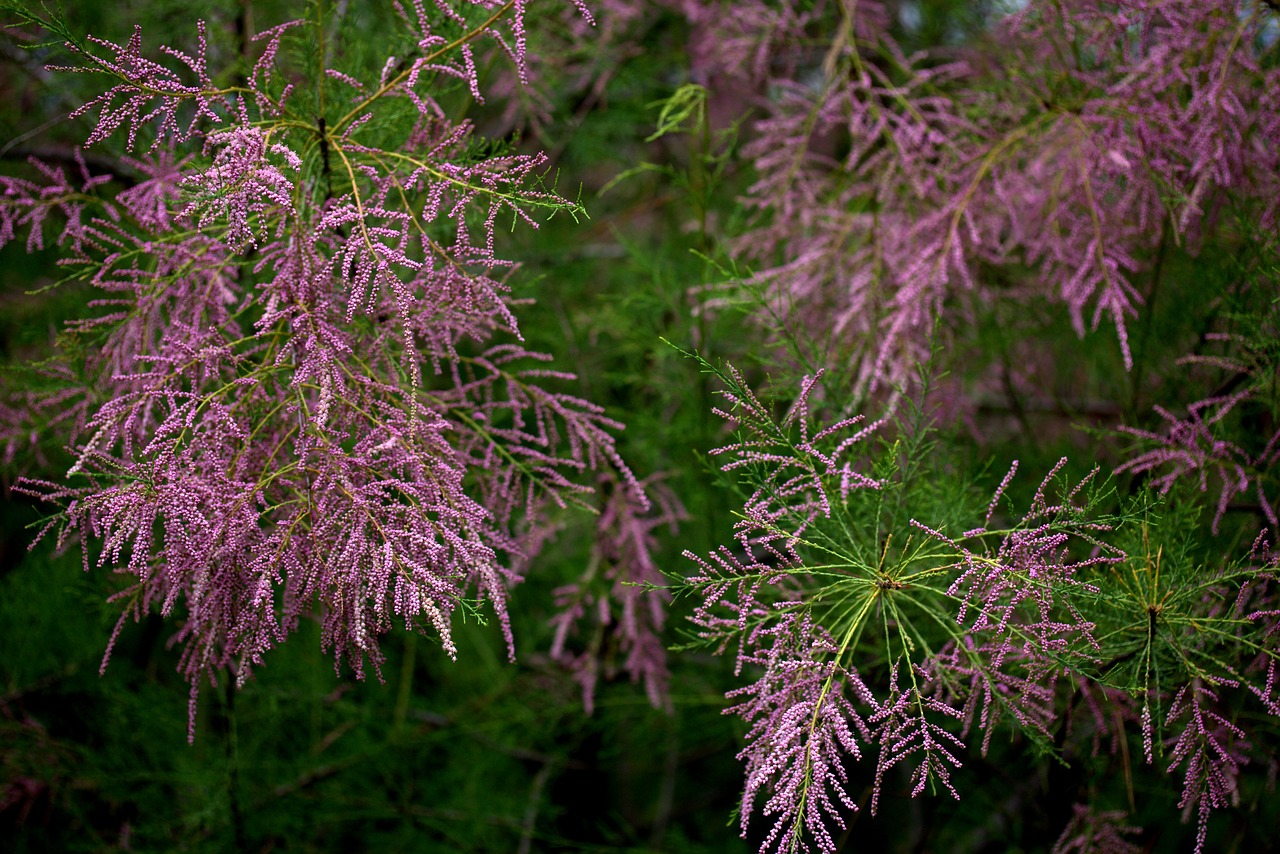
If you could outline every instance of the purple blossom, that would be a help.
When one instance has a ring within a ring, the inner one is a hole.
[[[26,246],[28,253],[44,249],[46,226],[53,225],[59,230],[56,242],[72,253],[79,252],[86,237],[85,231],[94,219],[105,216],[113,220],[119,216],[118,209],[107,201],[96,198],[94,189],[112,180],[109,174],[92,175],[81,153],[77,150],[75,160],[79,172],[78,180],[73,181],[64,171],[32,157],[29,162],[40,178],[36,181],[0,175],[0,247],[15,239],[20,230],[27,230]]]
[[[1141,834],[1142,828],[1124,824],[1128,814],[1122,811],[1098,811],[1085,804],[1073,804],[1074,815],[1050,850],[1051,854],[1070,854],[1076,852],[1095,854],[1139,854],[1145,849],[1124,837]]]
[[[1266,340],[1273,330],[1263,327],[1256,343],[1238,335],[1210,334],[1209,339],[1223,344],[1227,351],[1222,355],[1194,355],[1181,358],[1180,364],[1194,364],[1228,372],[1229,378],[1220,391],[1187,405],[1187,415],[1181,418],[1159,405],[1153,409],[1167,423],[1167,433],[1122,426],[1121,431],[1139,439],[1144,450],[1118,467],[1117,471],[1153,474],[1152,483],[1164,494],[1186,475],[1198,476],[1200,492],[1208,491],[1211,473],[1220,488],[1211,530],[1216,532],[1233,499],[1252,491],[1262,515],[1274,529],[1280,525],[1273,499],[1264,488],[1272,469],[1280,459],[1280,429],[1261,442],[1266,434],[1256,437],[1260,448],[1249,449],[1222,437],[1224,424],[1252,402],[1264,397],[1274,368],[1266,353]]]
[[[298,155],[280,143],[270,143],[267,135],[257,128],[242,125],[229,131],[210,134],[206,140],[206,150],[217,151],[208,170],[203,174],[187,176],[179,186],[192,198],[178,214],[180,218],[193,220],[201,231],[226,223],[224,242],[234,251],[258,246],[259,238],[280,237],[289,220],[295,215],[292,198],[295,183],[281,171],[281,166],[297,174],[303,164]],[[262,234],[263,225],[270,219],[277,223],[275,235]],[[277,163],[268,162],[268,155],[274,155]]]
[[[734,368],[728,368],[736,387],[723,393],[729,407],[712,411],[743,428],[743,440],[712,450],[712,456],[733,455],[721,468],[728,473],[747,466],[767,468],[768,472],[744,506],[744,519],[736,525],[742,546],[764,546],[774,552],[778,541],[788,553],[813,519],[831,516],[833,503],[846,501],[853,490],[880,488],[879,482],[858,470],[855,462],[845,458],[883,423],[879,421],[861,427],[863,415],[842,419],[811,434],[810,406],[822,373],[804,378],[797,399],[785,417],[775,423],[770,413],[743,381]],[[832,441],[840,434],[846,434],[837,442]],[[793,427],[800,435],[791,437]]]
[[[960,601],[957,623],[968,623],[975,632],[990,630],[998,637],[1020,637],[1040,652],[1066,650],[1071,635],[1082,637],[1097,647],[1092,637],[1093,625],[1075,608],[1071,598],[1078,593],[1098,594],[1098,587],[1075,577],[1092,567],[1122,562],[1124,555],[1095,539],[1109,526],[1082,519],[1082,510],[1070,502],[1097,475],[1097,468],[1074,487],[1061,504],[1050,504],[1044,492],[1067,459],[1063,458],[1044,478],[1025,517],[1013,528],[996,534],[1001,539],[994,553],[959,542],[912,519],[913,526],[959,550],[958,573],[946,592]],[[1075,561],[1071,552],[1081,537],[1097,546],[1096,553]],[[965,532],[964,539],[982,543],[991,533],[985,526]],[[1007,476],[992,502],[993,507],[1009,482]],[[1064,606],[1068,618],[1065,622],[1060,612]]]
[[[1152,6],[1145,0],[1033,2],[995,26],[989,41],[966,51],[906,54],[888,32],[889,16],[880,4],[816,6],[792,3],[735,3],[732,15],[717,14],[718,2],[686,4],[705,52],[697,62],[753,86],[756,110],[745,149],[757,177],[744,202],[757,214],[736,247],[756,271],[749,281],[767,315],[804,327],[857,367],[856,393],[910,386],[939,319],[945,334],[971,321],[970,306],[1048,296],[1062,303],[1080,336],[1105,321],[1114,327],[1125,366],[1133,364],[1127,329],[1148,298],[1139,287],[1166,222],[1174,239],[1193,247],[1215,228],[1228,198],[1273,223],[1280,194],[1280,153],[1268,142],[1280,126],[1280,69],[1266,59],[1258,35],[1274,14],[1260,2],[1237,7],[1209,1]],[[1011,264],[1036,267],[1035,284],[1012,291],[983,271]]]
[[[1064,459],[1043,478],[1024,516],[1006,525],[998,508],[1018,466],[1013,466],[986,507],[983,524],[955,535],[906,516],[894,503],[921,486],[899,469],[897,444],[877,454],[859,420],[826,416],[816,377],[805,379],[787,413],[778,419],[732,369],[723,372],[729,404],[718,412],[739,427],[734,442],[718,450],[724,470],[739,474],[750,487],[732,546],[722,546],[704,558],[687,553],[699,568],[688,584],[701,598],[692,616],[702,638],[719,651],[737,645],[737,672],[764,670],[752,686],[731,691],[732,708],[750,727],[742,754],[748,776],[741,814],[744,831],[756,810],[774,822],[761,850],[810,845],[833,851],[832,830],[853,807],[843,763],[858,761],[873,744],[877,754],[870,810],[877,812],[887,773],[900,765],[910,769],[910,796],[941,790],[960,797],[952,774],[962,766],[970,732],[981,730],[983,752],[1002,725],[1047,745],[1059,716],[1057,689],[1062,674],[1093,665],[1101,646],[1087,611],[1100,590],[1090,579],[1126,558],[1103,540],[1111,525],[1091,518],[1093,472],[1074,484],[1059,481]],[[882,530],[870,552],[864,532],[896,520],[908,531]],[[1097,732],[1118,732],[1105,716]],[[1103,715],[1091,693],[1084,704]],[[928,479],[927,467],[911,476]]]
[[[568,667],[582,687],[584,705],[589,715],[594,709],[595,689],[603,667],[607,677],[619,668],[613,658],[617,652],[623,656],[621,667],[633,681],[643,681],[650,703],[656,708],[669,708],[667,654],[661,638],[666,608],[672,598],[666,589],[665,579],[652,554],[656,544],[655,530],[665,527],[673,533],[685,514],[672,492],[651,479],[643,484],[655,506],[638,506],[635,491],[614,480],[602,480],[599,491],[607,501],[597,521],[596,545],[582,578],[555,591],[557,607],[561,609],[551,621],[556,631],[550,652],[552,658]],[[578,652],[570,648],[570,638],[587,633],[585,648]]]
[[[837,850],[828,823],[845,828],[843,813],[858,809],[847,789],[846,758],[861,759],[861,745],[872,743],[873,736],[867,720],[857,711],[854,702],[879,708],[856,672],[839,664],[843,650],[806,616],[785,618],[761,634],[761,650],[751,657],[751,662],[764,668],[764,675],[752,685],[729,692],[728,697],[739,702],[724,711],[739,715],[749,726],[747,745],[738,757],[746,763],[746,781],[739,822],[744,838],[758,800],[763,799],[762,815],[773,824],[760,850],[807,850],[806,831],[823,853]]]
[[[144,128],[154,128],[155,137],[151,151],[169,142],[182,143],[197,135],[202,122],[222,123],[227,94],[233,90],[214,89],[207,66],[207,46],[204,22],[197,24],[199,48],[193,55],[165,46],[160,51],[176,60],[196,79],[193,83],[184,82],[183,74],[143,55],[141,28],[137,26],[125,46],[90,36],[86,46],[66,45],[86,64],[72,67],[52,66],[51,70],[106,74],[120,81],[106,92],[76,109],[71,117],[97,112],[97,124],[85,142],[91,145],[104,141],[122,127],[126,130],[128,150],[135,147],[138,133]],[[193,108],[183,116],[178,114],[189,102]],[[104,49],[115,56],[106,57],[92,47]]]
[[[1180,768],[1184,779],[1183,792],[1178,805],[1183,811],[1185,821],[1194,811],[1197,817],[1196,853],[1203,852],[1207,836],[1208,820],[1212,810],[1237,805],[1239,796],[1237,782],[1241,766],[1248,762],[1245,752],[1250,748],[1243,731],[1213,708],[1218,696],[1200,681],[1196,679],[1178,691],[1167,715],[1166,728],[1181,724],[1181,733],[1170,741],[1173,746],[1168,769],[1170,773]]]
[[[877,811],[886,773],[899,764],[915,764],[910,780],[912,798],[919,795],[927,788],[940,785],[958,800],[960,796],[951,781],[951,772],[963,765],[957,754],[965,748],[965,743],[937,721],[949,718],[959,720],[963,716],[959,710],[937,698],[923,694],[918,682],[927,681],[928,673],[912,664],[911,686],[900,686],[899,664],[895,662],[890,673],[888,697],[867,721],[874,728],[880,748],[871,805],[872,814]]]
[[[59,170],[37,165],[47,184],[4,178],[0,241],[26,228],[37,248],[50,211],[60,213],[68,266],[99,290],[88,315],[68,328],[97,342],[83,360],[62,357],[67,392],[4,409],[4,440],[11,455],[31,422],[58,402],[71,403],[63,437],[75,457],[64,482],[28,480],[18,488],[60,506],[62,514],[41,533],[64,547],[79,538],[87,567],[109,568],[126,579],[113,598],[122,611],[103,664],[125,622],[154,610],[176,622],[181,671],[191,684],[191,738],[200,684],[229,676],[243,684],[305,617],[320,621],[322,646],[361,677],[383,663],[379,637],[396,626],[430,635],[453,658],[452,618],[458,609],[492,614],[514,659],[509,603],[546,506],[583,502],[588,469],[612,484],[601,530],[602,555],[616,580],[617,626],[628,669],[659,703],[665,687],[661,593],[622,586],[625,581],[659,584],[649,530],[679,516],[670,500],[651,518],[645,490],[619,455],[612,434],[623,427],[596,405],[555,389],[573,375],[544,367],[550,357],[523,348],[496,235],[500,213],[536,227],[535,212],[577,209],[540,183],[543,155],[474,155],[471,125],[449,123],[426,84],[445,73],[477,83],[471,40],[489,37],[524,62],[524,3],[472,3],[479,19],[439,4],[465,32],[461,39],[431,33],[423,6],[406,15],[424,55],[375,82],[339,75],[358,94],[348,114],[329,125],[279,121],[290,94],[281,46],[299,24],[268,30],[247,88],[212,89],[203,34],[194,55],[165,48],[196,80],[143,56],[139,32],[124,46],[92,39],[78,51],[86,69],[110,74],[121,82],[80,110],[99,115],[91,144],[124,127],[131,148],[141,133],[156,133],[149,154],[126,162],[146,177],[115,195],[82,165],[78,187]],[[384,98],[409,98],[421,114],[400,147],[376,148],[363,131]],[[319,138],[320,161],[301,156]]]

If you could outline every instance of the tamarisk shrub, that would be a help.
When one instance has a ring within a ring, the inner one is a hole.
[[[1276,463],[1280,461],[1280,403],[1275,392],[1280,378],[1280,308],[1273,297],[1280,282],[1280,254],[1276,250],[1276,238],[1259,230],[1255,237],[1257,252],[1247,254],[1237,273],[1238,285],[1223,300],[1222,320],[1197,343],[1193,351],[1176,360],[1183,391],[1178,397],[1179,406],[1154,406],[1162,424],[1156,429],[1124,425],[1120,429],[1136,439],[1134,453],[1119,469],[1147,476],[1164,493],[1181,480],[1193,481],[1207,494],[1212,477],[1217,493],[1211,529],[1217,534],[1227,510],[1245,511],[1266,521],[1273,531],[1280,527],[1275,502]]]
[[[921,415],[866,425],[861,417],[832,419],[843,403],[827,396],[819,376],[806,377],[782,419],[750,389],[737,371],[703,364],[724,383],[722,416],[735,428],[735,441],[714,451],[746,495],[733,542],[703,556],[685,552],[698,566],[685,589],[698,598],[693,617],[702,644],[735,651],[737,672],[749,682],[729,692],[729,709],[744,722],[746,781],[739,815],[744,838],[753,821],[766,821],[760,851],[837,850],[837,832],[862,804],[874,815],[902,769],[912,798],[928,791],[963,798],[958,776],[974,747],[986,756],[998,731],[1063,763],[1112,762],[1111,779],[1147,772],[1156,784],[1171,778],[1179,809],[1196,821],[1195,848],[1204,851],[1212,812],[1238,805],[1248,768],[1264,783],[1275,759],[1277,637],[1276,560],[1261,534],[1245,557],[1211,562],[1195,539],[1195,505],[1157,504],[1149,492],[1121,502],[1095,468],[1078,481],[1065,478],[1066,458],[1044,475],[1027,505],[1017,510],[1008,495],[1020,474],[1016,461],[988,500],[952,469]],[[1080,799],[1054,850],[1133,850],[1124,812],[1088,804],[1089,793],[1062,792]],[[852,782],[860,763],[868,763],[869,802]]]
[[[200,683],[228,670],[239,685],[308,615],[320,618],[323,646],[362,677],[382,663],[378,637],[396,625],[432,636],[454,658],[451,624],[458,611],[493,614],[514,657],[508,598],[541,537],[548,509],[585,502],[584,471],[596,471],[612,485],[600,536],[619,535],[622,564],[653,574],[645,556],[647,496],[616,450],[612,432],[622,428],[598,406],[556,389],[570,375],[547,365],[550,356],[523,348],[508,279],[516,265],[498,254],[499,231],[558,213],[578,217],[583,208],[548,184],[544,155],[512,153],[476,136],[456,106],[484,98],[475,52],[496,49],[523,75],[527,62],[525,0],[414,3],[394,4],[399,19],[384,64],[369,71],[333,44],[322,4],[313,19],[287,22],[254,35],[250,62],[240,76],[220,72],[203,23],[196,27],[196,48],[147,50],[140,29],[123,42],[75,37],[63,26],[25,11],[24,18],[64,38],[73,60],[57,70],[106,77],[111,87],[75,111],[92,122],[86,143],[100,149],[122,142],[121,176],[32,162],[31,177],[1,177],[0,243],[24,236],[30,249],[55,241],[63,255],[64,288],[80,282],[95,290],[91,315],[71,322],[63,335],[59,390],[9,406],[8,455],[23,452],[36,424],[55,425],[75,458],[64,480],[24,479],[19,489],[61,507],[40,532],[63,546],[79,537],[86,566],[109,567],[129,580],[113,598],[122,610],[111,643],[127,621],[153,610],[178,621],[182,672],[191,684],[191,738]],[[635,640],[624,667],[645,678],[655,704],[662,702],[661,596],[627,590],[623,625]]]
[[[804,359],[852,382],[805,379],[782,419],[733,370],[720,371],[737,437],[717,452],[745,495],[734,543],[693,555],[696,629],[715,650],[733,649],[742,684],[728,695],[745,741],[741,829],[765,850],[836,849],[857,839],[847,820],[860,805],[875,814],[895,789],[965,796],[965,771],[1004,740],[1092,780],[1047,794],[1064,806],[1053,850],[1132,850],[1169,829],[1136,827],[1128,813],[1175,807],[1194,822],[1195,847],[1208,847],[1212,813],[1262,798],[1275,765],[1271,673],[1276,651],[1268,621],[1275,563],[1259,544],[1244,555],[1235,525],[1216,540],[1229,509],[1274,527],[1275,278],[1242,274],[1219,300],[1195,261],[1212,251],[1262,257],[1276,219],[1277,60],[1275,3],[1035,2],[1008,16],[994,12],[974,43],[911,51],[895,13],[916,4],[728,2],[652,3],[684,14],[691,31],[690,79],[663,106],[654,140],[691,115],[689,91],[712,102],[747,83],[756,97],[742,128],[752,181],[742,198],[749,220],[729,252],[756,270],[745,282],[784,339],[805,328],[814,343]],[[1161,369],[1149,322],[1157,302],[1180,304],[1193,292],[1207,315],[1189,320],[1199,339],[1184,365],[1220,375],[1183,418],[1173,405],[1156,410],[1170,429],[1128,428],[1140,449],[1120,471],[1148,474],[1169,499],[1125,498],[1097,483],[1116,449],[1101,448],[1094,473],[1068,481],[1065,462],[1037,474],[1020,505],[1003,497],[1023,488],[1014,465],[989,504],[945,464],[919,428],[887,441],[848,414],[875,410],[876,393],[906,401],[939,342],[969,341],[983,316],[1003,306],[1054,305],[1081,339],[1104,325],[1115,341],[1068,360],[1132,379],[1132,401],[1107,407],[1131,415]],[[1181,481],[1221,485],[1208,509]],[[1014,813],[1026,803],[1013,791],[1003,803]],[[1233,318],[1231,300],[1255,303]]]
[[[655,530],[665,527],[673,533],[686,514],[676,498],[663,484],[646,481],[646,490],[652,498],[655,512],[645,512],[634,502],[633,491],[604,477],[600,484],[604,507],[597,520],[597,535],[589,561],[581,578],[554,591],[559,611],[552,621],[556,629],[550,655],[569,668],[582,688],[584,706],[589,715],[593,710],[595,690],[603,664],[607,672],[619,670],[618,655],[622,656],[621,668],[628,672],[633,681],[642,681],[653,707],[670,707],[666,689],[669,677],[661,632],[665,618],[665,607],[670,598],[652,552],[656,544]],[[571,649],[570,639],[580,635],[582,650]]]
[[[1204,0],[1170,3],[1141,0],[1031,0],[1007,17],[986,6],[987,30],[962,44],[906,50],[893,3],[754,1],[683,3],[700,50],[694,60],[703,73],[750,84],[756,95],[743,153],[754,169],[744,202],[754,216],[736,243],[737,255],[757,271],[748,280],[771,316],[801,322],[814,336],[817,363],[852,365],[853,389],[859,395],[911,384],[938,321],[946,334],[959,335],[991,304],[1046,299],[1064,306],[1079,337],[1103,323],[1113,326],[1124,367],[1133,367],[1130,327],[1153,297],[1166,248],[1190,250],[1234,233],[1233,215],[1274,230],[1279,207],[1280,70],[1275,3]]]

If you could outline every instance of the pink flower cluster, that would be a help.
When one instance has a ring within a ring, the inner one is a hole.
[[[760,850],[838,850],[835,832],[860,805],[849,789],[850,765],[876,754],[869,810],[875,814],[895,767],[908,770],[910,796],[937,790],[961,798],[957,777],[974,733],[985,756],[997,731],[1008,731],[1048,748],[1099,752],[1105,739],[1114,753],[1140,732],[1147,761],[1182,779],[1181,808],[1196,819],[1197,848],[1204,849],[1211,813],[1237,803],[1239,770],[1259,753],[1244,721],[1229,710],[1248,703],[1270,722],[1280,711],[1275,698],[1279,657],[1274,559],[1260,536],[1248,558],[1211,572],[1196,560],[1150,547],[1144,520],[1140,552],[1122,538],[1126,523],[1099,514],[1099,469],[1070,484],[1061,475],[1064,458],[1043,478],[1024,514],[1010,521],[1005,494],[1019,467],[1014,463],[988,504],[980,525],[966,526],[964,498],[927,505],[948,521],[926,524],[916,508],[940,474],[903,447],[915,441],[907,432],[880,444],[851,418],[818,430],[826,407],[817,377],[806,378],[786,415],[777,420],[734,370],[721,373],[728,405],[719,412],[736,427],[737,441],[718,450],[749,491],[733,543],[704,557],[685,552],[698,568],[688,583],[701,599],[692,617],[703,640],[719,651],[735,645],[737,672],[752,674],[747,685],[729,692],[730,712],[744,720],[746,783],[740,814],[743,836],[757,815],[771,823]],[[1078,850],[1091,838],[1116,850],[1130,850],[1116,815],[1082,808],[1057,844],[1061,850]]]
[[[890,34],[890,15],[880,3],[805,3],[752,1],[721,15],[719,3],[693,4],[701,73],[748,83],[756,97],[745,149],[757,176],[744,201],[756,216],[737,249],[757,269],[753,281],[776,316],[804,322],[831,357],[857,366],[856,393],[911,385],[916,365],[926,360],[935,322],[954,332],[973,319],[975,307],[1011,299],[1048,298],[1064,304],[1079,335],[1107,320],[1114,327],[1126,366],[1132,363],[1128,326],[1141,308],[1160,239],[1194,245],[1233,209],[1251,210],[1266,229],[1276,224],[1280,197],[1280,69],[1266,55],[1276,48],[1263,36],[1275,13],[1262,2],[1029,2],[1016,15],[992,23],[989,37],[972,48],[906,54]],[[1036,275],[1012,290],[1001,267],[1034,268]]]
[[[154,610],[177,621],[182,671],[190,682],[192,728],[201,680],[245,679],[307,617],[321,620],[323,645],[362,676],[383,661],[378,637],[396,625],[431,635],[453,657],[452,618],[459,609],[491,611],[515,657],[507,600],[544,522],[544,507],[584,500],[583,472],[596,470],[611,486],[601,530],[612,580],[660,583],[649,553],[648,529],[677,515],[671,505],[651,520],[648,497],[617,452],[612,434],[622,427],[598,406],[556,389],[573,376],[543,366],[550,356],[524,349],[505,280],[514,264],[497,256],[497,217],[505,214],[536,228],[538,212],[575,211],[576,205],[544,185],[542,155],[476,156],[472,126],[451,120],[435,98],[441,76],[462,79],[479,96],[472,42],[489,38],[521,69],[525,60],[524,2],[477,2],[402,9],[414,53],[367,80],[333,67],[323,80],[306,81],[281,64],[283,41],[307,30],[297,21],[261,34],[264,50],[245,87],[213,88],[207,67],[204,29],[195,55],[164,48],[177,67],[144,56],[139,32],[124,46],[90,38],[79,70],[108,74],[118,82],[79,111],[98,117],[88,143],[103,146],[119,131],[150,155],[123,161],[126,189],[80,165],[79,180],[36,162],[41,181],[1,177],[0,243],[26,229],[33,249],[54,229],[72,274],[99,289],[93,315],[72,322],[68,334],[92,345],[68,352],[60,368],[72,390],[7,408],[11,453],[35,424],[74,400],[75,417],[61,420],[75,460],[64,482],[27,480],[20,489],[62,507],[44,532],[83,543],[86,562],[123,574],[120,624]],[[665,675],[660,591],[618,588],[626,665],[660,701]],[[393,99],[414,111],[405,132],[389,142],[374,120]],[[326,118],[302,121],[301,95],[307,85],[325,87],[335,107]]]

